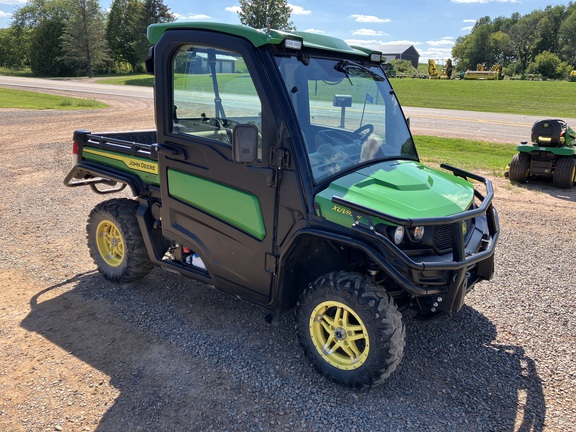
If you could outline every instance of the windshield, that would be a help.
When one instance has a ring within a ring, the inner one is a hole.
[[[353,61],[310,58],[303,62],[294,57],[284,57],[278,56],[276,60],[280,70],[299,121],[314,179],[317,183],[346,170],[379,160],[402,159],[416,159],[417,155],[412,138],[397,100],[382,70],[376,66],[366,67]]]

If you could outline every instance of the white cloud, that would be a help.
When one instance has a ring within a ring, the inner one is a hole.
[[[466,23],[476,23],[477,20],[475,19],[464,19],[463,22]]]
[[[310,10],[305,10],[303,7],[290,4],[288,4],[289,8],[292,10],[292,14],[297,15],[309,15],[313,12]]]
[[[226,11],[237,14],[241,9],[240,6],[230,6],[225,8]]]
[[[503,3],[519,3],[519,0],[449,0],[453,3],[468,4],[477,4],[475,3],[481,4],[485,4],[494,2]]]
[[[0,18],[10,18],[11,16],[11,14],[3,11],[0,11]]]
[[[465,31],[469,31],[473,29],[473,26],[467,26],[469,27],[464,27],[460,30]]]
[[[345,39],[346,43],[351,46],[358,46],[372,49],[382,51],[386,51],[386,46],[391,45],[413,45],[415,46],[420,45],[423,43],[416,41],[401,40],[393,41],[385,41],[373,39],[369,40],[355,39]]]
[[[456,43],[454,41],[446,39],[440,39],[442,40],[432,41],[426,41],[426,44],[433,46],[452,46]]]
[[[311,28],[309,29],[304,30],[305,32],[317,34],[325,34],[325,31],[317,29]]]
[[[345,41],[348,45],[353,46],[358,46],[372,49],[377,50],[379,50],[383,43],[382,41],[378,40],[372,40],[352,39],[346,39]]]
[[[418,41],[400,40],[396,40],[398,41],[392,41],[384,42],[381,44],[385,46],[388,45],[415,45],[413,46],[421,45],[422,43]]]
[[[353,35],[362,36],[383,36],[388,35],[383,32],[370,29],[368,29],[362,28],[364,29],[359,29],[352,32]]]
[[[380,18],[375,16],[367,15],[360,15],[354,14],[356,15],[351,15],[350,17],[355,19],[356,22],[371,23],[387,23],[391,22],[391,20],[387,18]]]
[[[28,1],[26,0],[0,0],[0,4],[13,5],[22,5],[26,3]]]
[[[434,59],[438,66],[443,66],[446,59],[452,58],[452,48],[455,44],[454,37],[443,37],[438,40],[432,41],[426,41],[425,44],[427,46],[419,48],[420,59],[420,63],[426,63],[430,59]]]
[[[189,17],[187,18],[192,19],[210,19],[211,17],[207,15],[203,14],[191,14],[187,16]]]
[[[187,15],[183,15],[176,13],[174,13],[176,20],[184,20],[182,21],[191,20],[196,20],[211,19],[211,17],[207,15],[203,14],[193,14],[191,13]]]
[[[420,60],[422,63],[422,59],[431,59],[440,60],[442,61],[446,59],[451,58],[451,49],[426,49],[428,50],[419,51],[421,57]]]

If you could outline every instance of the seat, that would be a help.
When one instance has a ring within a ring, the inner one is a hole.
[[[564,145],[564,136],[567,126],[566,122],[558,119],[548,119],[535,122],[532,128],[531,138],[533,143],[545,146],[550,146],[555,147]]]

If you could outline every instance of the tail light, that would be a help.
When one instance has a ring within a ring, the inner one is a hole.
[[[79,146],[77,142],[75,141],[73,141],[72,151],[73,155],[73,162],[74,166],[78,164],[79,162],[79,157],[78,150]]]

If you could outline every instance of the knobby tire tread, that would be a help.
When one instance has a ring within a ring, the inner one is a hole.
[[[366,388],[382,384],[396,369],[402,360],[405,343],[405,327],[402,319],[402,315],[398,310],[393,299],[385,293],[382,288],[372,283],[359,273],[343,272],[332,272],[319,278],[308,286],[302,295],[297,308],[297,325],[299,341],[304,350],[306,356],[319,372],[344,385],[357,388]],[[365,364],[353,371],[340,371],[319,358],[310,337],[308,327],[309,314],[320,302],[333,298],[340,300],[346,299],[351,308],[356,301],[358,308],[352,307],[357,313],[361,313],[371,340],[371,351]]]
[[[118,198],[102,202],[95,206],[88,219],[87,228],[87,237],[90,254],[101,273],[108,279],[121,282],[133,281],[142,278],[152,270],[153,266],[149,258],[139,226],[136,214],[139,205],[137,201],[125,198]],[[115,268],[108,265],[100,255],[96,242],[95,231],[98,223],[105,219],[110,221],[119,227],[125,242],[125,258],[123,263]]]
[[[527,181],[527,172],[529,168],[530,160],[530,156],[524,153],[514,154],[510,166],[509,175],[510,181],[514,182],[523,183]]]
[[[553,177],[553,185],[558,188],[567,189],[572,187],[574,182],[574,168],[576,163],[576,159],[565,157],[557,161]]]

